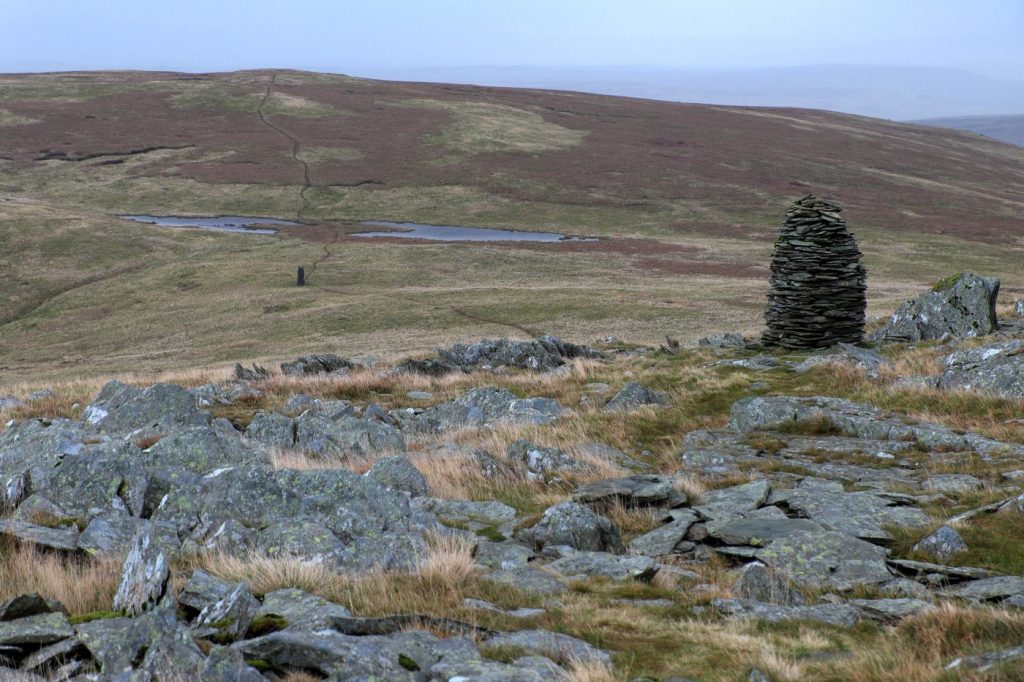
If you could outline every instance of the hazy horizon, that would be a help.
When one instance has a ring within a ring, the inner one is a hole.
[[[263,68],[290,68],[384,78],[422,75],[424,80],[561,88],[685,101],[819,107],[896,118],[1024,112],[1024,43],[1017,38],[1024,25],[1024,3],[1007,0],[930,0],[840,2],[836,0],[735,0],[727,4],[706,1],[642,0],[626,3],[604,0],[520,1],[504,5],[447,0],[427,4],[406,0],[373,4],[319,0],[293,2],[224,0],[214,3],[186,0],[170,5],[139,4],[125,0],[92,1],[52,0],[46,3],[0,0],[0,72],[126,69],[208,72]],[[785,73],[825,67],[855,67],[879,74],[878,83],[834,69],[814,82],[802,83]],[[756,84],[758,74],[772,74],[770,82]]]

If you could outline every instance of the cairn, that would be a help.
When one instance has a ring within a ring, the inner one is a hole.
[[[793,349],[824,348],[841,342],[858,343],[863,339],[866,302],[866,274],[856,242],[840,215],[842,209],[838,205],[819,200],[813,195],[809,195],[792,204],[776,241],[771,263],[771,286],[766,314],[767,329],[762,336],[763,343]]]

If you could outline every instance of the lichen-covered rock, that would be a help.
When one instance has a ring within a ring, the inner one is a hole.
[[[58,612],[50,612],[37,614],[0,622],[0,647],[35,645],[45,645],[73,636],[73,631],[65,614]]]
[[[481,580],[504,586],[508,586],[527,594],[548,595],[563,593],[568,589],[565,582],[552,573],[538,568],[532,565],[523,565],[510,568],[504,568],[481,576]]]
[[[668,555],[673,553],[685,542],[687,532],[693,523],[697,521],[697,514],[689,510],[680,510],[682,513],[669,522],[633,539],[629,544],[629,549],[634,553],[655,557]]]
[[[947,561],[957,554],[968,550],[969,548],[957,531],[949,526],[943,526],[914,545],[913,550],[926,554],[939,561]]]
[[[736,597],[752,601],[788,606],[800,606],[805,604],[805,597],[799,590],[794,588],[790,581],[777,572],[770,569],[764,564],[760,562],[752,562],[744,567],[739,578],[733,586],[732,591]]]
[[[360,457],[385,452],[405,452],[405,441],[401,431],[391,424],[374,418],[358,418],[348,413],[335,418],[323,412],[310,412],[305,413],[296,419],[295,447],[312,454],[324,457]]]
[[[414,497],[425,497],[428,493],[428,486],[425,477],[407,458],[397,456],[379,459],[365,475],[375,480],[382,485],[393,490],[405,492]]]
[[[41,547],[63,551],[77,551],[78,545],[79,531],[73,526],[62,528],[53,528],[37,525],[14,519],[0,519],[0,533],[12,536],[20,542],[31,544]]]
[[[599,577],[614,580],[624,580],[631,579],[649,581],[659,571],[656,563],[649,556],[632,556],[616,555],[603,552],[581,551],[551,562],[547,567],[569,578],[576,577]]]
[[[126,433],[144,430],[154,433],[165,433],[175,426],[200,426],[208,424],[211,419],[210,415],[196,407],[195,399],[186,389],[170,384],[156,384],[143,389],[138,389],[113,380],[105,385],[95,399],[83,412],[83,423],[99,431],[109,433]]]
[[[938,388],[948,390],[970,390],[1013,398],[1024,398],[1024,341],[1014,340],[993,345],[958,350],[946,357],[944,371],[938,380]]]
[[[603,412],[625,412],[632,411],[646,407],[665,407],[671,405],[671,398],[666,394],[649,388],[636,382],[629,382],[603,406]]]
[[[939,283],[935,290],[903,303],[892,316],[887,325],[875,333],[874,338],[886,342],[913,342],[927,340],[980,336],[990,334],[997,330],[996,304],[1000,283],[998,279],[982,277],[967,272]]]
[[[520,399],[507,390],[487,387],[474,389],[452,401],[427,409],[415,419],[416,426],[420,431],[437,433],[464,428],[480,428],[500,425],[527,424],[542,425],[552,423],[566,413],[566,409],[555,400],[546,398],[534,398]]]
[[[864,616],[857,607],[846,604],[825,604],[792,606],[764,603],[746,599],[736,598],[732,599],[714,599],[713,604],[722,614],[732,618],[750,618],[772,622],[782,622],[790,620],[801,620],[814,621],[842,627],[853,627]]]
[[[246,437],[272,447],[284,450],[294,448],[296,436],[296,424],[293,418],[275,412],[257,411],[250,422],[246,429]]]
[[[350,617],[352,613],[345,607],[295,588],[286,588],[266,594],[255,616],[254,622],[262,628],[278,629],[289,628],[300,630],[316,630],[331,627],[334,619]]]
[[[886,565],[887,549],[836,531],[798,531],[774,541],[767,547],[759,550],[754,554],[760,561],[794,581],[798,585],[846,590],[858,585],[871,585],[885,582],[893,578]]]
[[[567,635],[541,630],[522,630],[513,632],[502,632],[489,639],[487,644],[494,647],[505,647],[521,649],[525,651],[547,657],[557,662],[567,662],[571,661],[590,662],[610,665],[611,660],[608,653],[596,648],[584,641]]]
[[[512,465],[525,468],[528,477],[548,481],[557,478],[558,473],[565,471],[581,471],[589,468],[586,464],[575,459],[559,448],[547,447],[542,447],[528,441],[520,439],[515,441],[508,446],[506,454],[508,460]]]
[[[704,519],[722,521],[726,519],[734,519],[749,511],[757,509],[766,501],[771,490],[768,480],[760,479],[751,482],[710,491],[703,496],[699,505],[693,507]]]
[[[136,615],[156,605],[165,594],[170,574],[169,559],[159,540],[155,530],[151,525],[139,529],[132,543],[132,547],[125,560],[122,570],[122,577],[113,604],[115,610],[122,611],[130,615]]]
[[[530,341],[518,341],[506,339],[491,340],[487,339],[471,345],[457,344],[447,349],[438,349],[441,362],[465,370],[474,368],[495,369],[503,367],[511,367],[543,371],[549,371],[562,366],[570,359],[579,358],[600,358],[602,353],[592,348],[567,342],[552,336],[542,336]]]
[[[331,354],[313,354],[301,356],[294,361],[280,364],[283,375],[299,377],[343,371],[353,368],[355,365],[347,359]]]
[[[672,477],[654,474],[641,474],[628,477],[598,480],[579,487],[572,495],[573,500],[581,503],[599,506],[618,502],[628,507],[656,507],[673,508],[685,504],[687,500],[686,495],[675,488],[675,482]]]
[[[625,549],[618,528],[606,517],[597,514],[586,506],[571,502],[564,502],[547,509],[539,522],[529,529],[523,529],[518,536],[528,544],[533,546],[538,550],[548,545],[565,545],[578,550],[597,551],[606,551],[619,554],[624,553]]]
[[[261,605],[255,598],[244,583],[237,583],[224,597],[204,607],[196,619],[196,625],[215,628],[218,633],[218,641],[225,639],[232,641],[242,638],[248,631]]]

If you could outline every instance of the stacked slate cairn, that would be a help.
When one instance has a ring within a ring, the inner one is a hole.
[[[808,195],[794,203],[787,212],[785,222],[776,241],[771,263],[771,286],[766,314],[767,329],[762,336],[763,343],[791,349],[826,348],[841,342],[858,343],[863,339],[866,304],[866,273],[857,244],[840,215],[842,209],[837,205]]]

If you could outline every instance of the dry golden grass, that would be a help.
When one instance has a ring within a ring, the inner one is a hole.
[[[568,669],[563,672],[560,679],[566,682],[616,682],[616,677],[611,667],[605,664],[595,661],[585,661],[571,660],[568,664]]]
[[[99,611],[110,611],[120,579],[123,559],[119,557],[105,557],[97,559],[85,559],[44,552],[28,545],[12,546],[7,540],[0,540],[0,601],[16,596],[34,592],[62,603],[71,615],[81,615]]]

